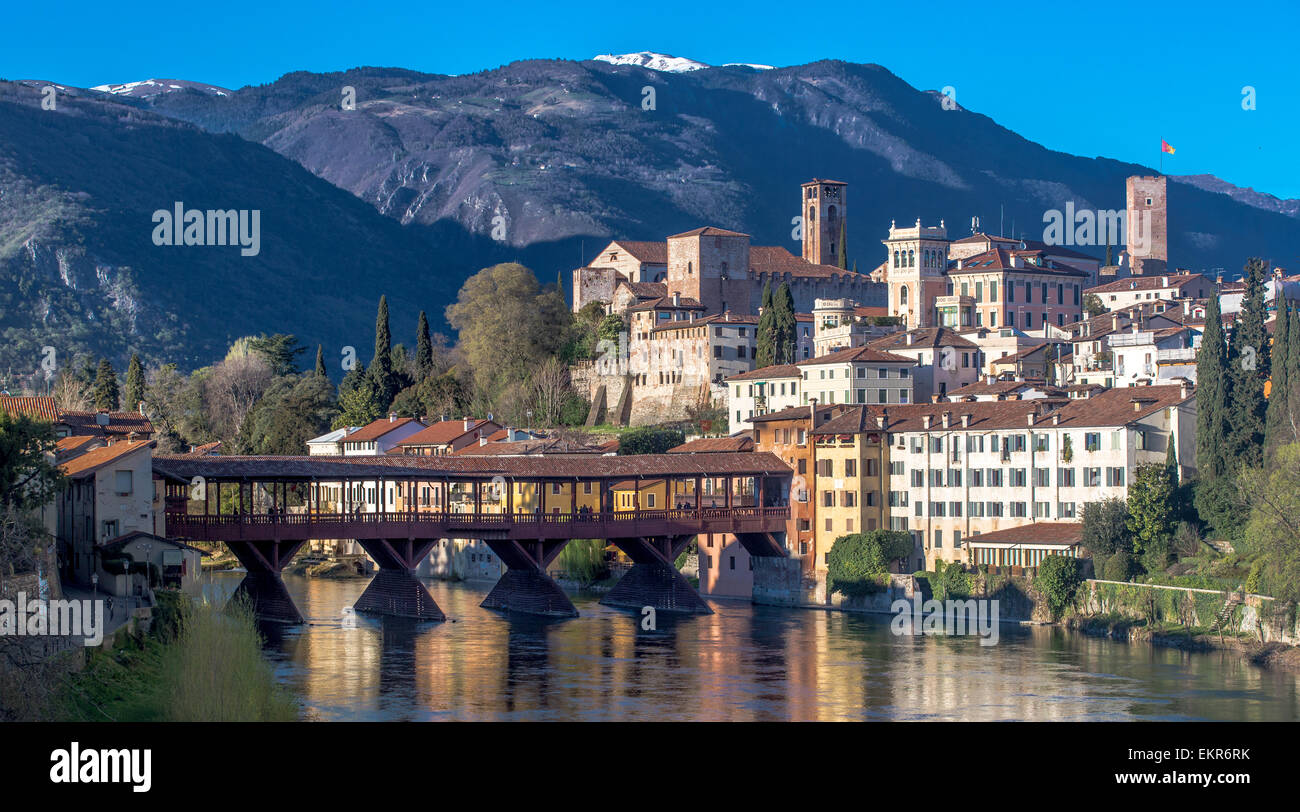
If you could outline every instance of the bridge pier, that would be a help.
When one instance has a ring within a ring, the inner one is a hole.
[[[684,576],[676,569],[675,562],[694,536],[683,535],[651,538],[618,538],[610,540],[634,561],[633,566],[600,602],[604,605],[639,610],[648,606],[660,611],[700,614],[713,614],[712,610]]]
[[[246,570],[247,574],[235,591],[232,600],[247,599],[259,618],[267,621],[294,624],[302,623],[304,619],[294,603],[281,578],[281,572],[305,541],[227,541],[227,545]]]
[[[507,539],[485,541],[491,550],[506,564],[508,568],[482,603],[482,607],[509,612],[558,617],[578,617],[578,612],[565,592],[547,573],[546,569],[567,543],[569,539],[519,541]]]
[[[447,618],[415,574],[415,570],[421,560],[429,555],[436,541],[432,539],[386,539],[364,540],[357,541],[380,568],[354,605],[356,611],[374,614],[410,618],[427,621],[443,621]]]

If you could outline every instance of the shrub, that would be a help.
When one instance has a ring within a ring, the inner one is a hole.
[[[880,591],[883,584],[882,577],[887,578],[891,561],[909,556],[913,548],[913,539],[909,533],[902,531],[875,530],[867,533],[847,535],[836,539],[827,555],[827,588],[829,592],[837,592],[849,596],[862,595]]]
[[[958,562],[950,562],[945,566],[942,561],[936,564],[936,581],[934,598],[943,601],[950,599],[964,599],[970,596],[972,589],[972,583],[962,564]]]
[[[1109,557],[1105,564],[1102,577],[1104,580],[1119,581],[1129,581],[1133,574],[1133,562],[1128,552],[1120,551]]]
[[[1039,567],[1033,583],[1046,600],[1053,619],[1059,619],[1065,609],[1073,600],[1082,580],[1079,573],[1078,561],[1074,558],[1052,555],[1044,558]]]

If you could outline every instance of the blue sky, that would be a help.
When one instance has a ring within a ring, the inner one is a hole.
[[[587,58],[598,54],[651,50],[713,63],[744,62],[786,66],[827,58],[879,63],[922,90],[955,86],[958,103],[1052,149],[1158,166],[1161,136],[1178,150],[1163,166],[1168,174],[1206,173],[1285,198],[1300,198],[1300,161],[1295,144],[1300,128],[1300,71],[1291,42],[1300,19],[1300,3],[1227,4],[1203,2],[1037,3],[861,2],[831,3],[754,0],[745,3],[660,0],[652,4],[551,0],[410,4],[399,12],[376,5],[229,0],[215,4],[85,2],[11,5],[3,17],[5,45],[0,50],[0,78],[47,80],[81,86],[155,78],[182,78],[235,88],[268,82],[293,70],[330,71],[365,65],[396,66],[436,73],[468,73],[526,58]],[[1256,88],[1256,110],[1242,110],[1244,86]]]

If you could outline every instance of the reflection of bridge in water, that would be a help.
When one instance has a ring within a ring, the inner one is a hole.
[[[576,616],[576,608],[546,571],[570,539],[604,539],[631,557],[634,566],[600,602],[613,606],[702,613],[712,611],[673,564],[692,539],[702,533],[733,534],[752,556],[786,556],[784,536],[791,472],[778,457],[765,453],[703,453],[592,457],[426,457],[404,456],[318,457],[156,456],[153,469],[166,480],[166,533],[175,538],[225,543],[249,573],[240,587],[264,618],[293,622],[303,621],[280,578],[283,569],[307,540],[354,539],[380,567],[355,606],[360,611],[442,621],[445,616],[415,575],[415,569],[441,538],[481,539],[508,567],[482,606],[541,615]]]

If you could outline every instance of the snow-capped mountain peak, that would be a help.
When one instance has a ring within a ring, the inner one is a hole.
[[[593,57],[597,61],[602,61],[617,65],[634,65],[658,71],[669,72],[688,72],[708,68],[707,64],[690,59],[644,51],[643,52],[617,55],[611,54],[604,54]]]
[[[156,79],[117,84],[107,84],[93,87],[92,90],[118,95],[137,97],[150,97],[186,89],[217,96],[229,96],[232,91],[220,87],[184,80]]]

